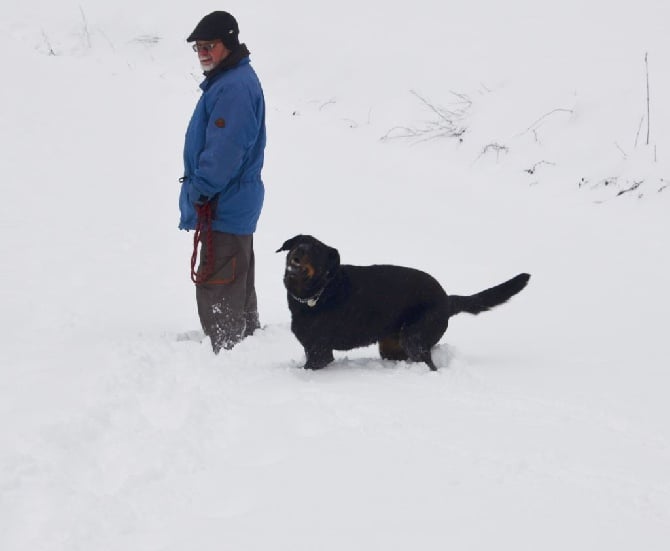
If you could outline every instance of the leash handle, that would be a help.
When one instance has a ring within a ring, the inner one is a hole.
[[[212,207],[209,202],[202,205],[196,205],[197,221],[194,236],[194,241],[193,250],[191,258],[191,279],[194,284],[201,284],[208,280],[214,271],[213,239],[212,230]],[[198,246],[203,230],[205,233],[205,240],[204,245],[206,253],[206,261],[200,274],[198,274],[196,268],[198,253]]]

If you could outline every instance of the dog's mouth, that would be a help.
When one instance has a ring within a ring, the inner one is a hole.
[[[305,280],[313,278],[316,271],[313,265],[309,261],[308,259],[292,255],[288,260],[285,272],[285,279],[298,279]]]
[[[307,280],[311,279],[314,275],[314,271],[306,267],[290,267],[292,266],[286,268],[285,273],[285,278],[292,280]]]
[[[288,259],[284,274],[284,283],[287,289],[298,296],[309,293],[312,284],[316,274],[316,270],[307,257],[295,255],[290,255]]]
[[[288,280],[294,280],[299,278],[303,280],[306,275],[306,271],[298,267],[288,266],[285,271],[284,277]]]

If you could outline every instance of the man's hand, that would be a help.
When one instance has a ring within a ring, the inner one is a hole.
[[[207,204],[210,200],[210,198],[196,191],[192,186],[189,191],[189,199],[192,204],[197,207]]]

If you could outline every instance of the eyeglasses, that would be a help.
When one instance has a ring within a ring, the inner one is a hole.
[[[206,52],[210,52],[222,41],[216,41],[208,43],[203,43],[199,44],[195,43],[191,46],[194,52],[202,51]]]

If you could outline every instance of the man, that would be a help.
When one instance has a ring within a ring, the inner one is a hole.
[[[259,327],[254,277],[253,237],[263,204],[264,188],[261,177],[266,139],[264,95],[258,78],[249,61],[249,50],[238,39],[239,29],[236,19],[225,11],[215,11],[204,17],[187,39],[197,54],[206,79],[200,85],[202,92],[186,131],[184,151],[184,173],[179,201],[181,216],[179,229],[197,231],[192,270],[199,316],[204,333],[210,337],[214,352],[230,348]],[[198,243],[200,247],[200,262],[196,273],[194,269]]]

